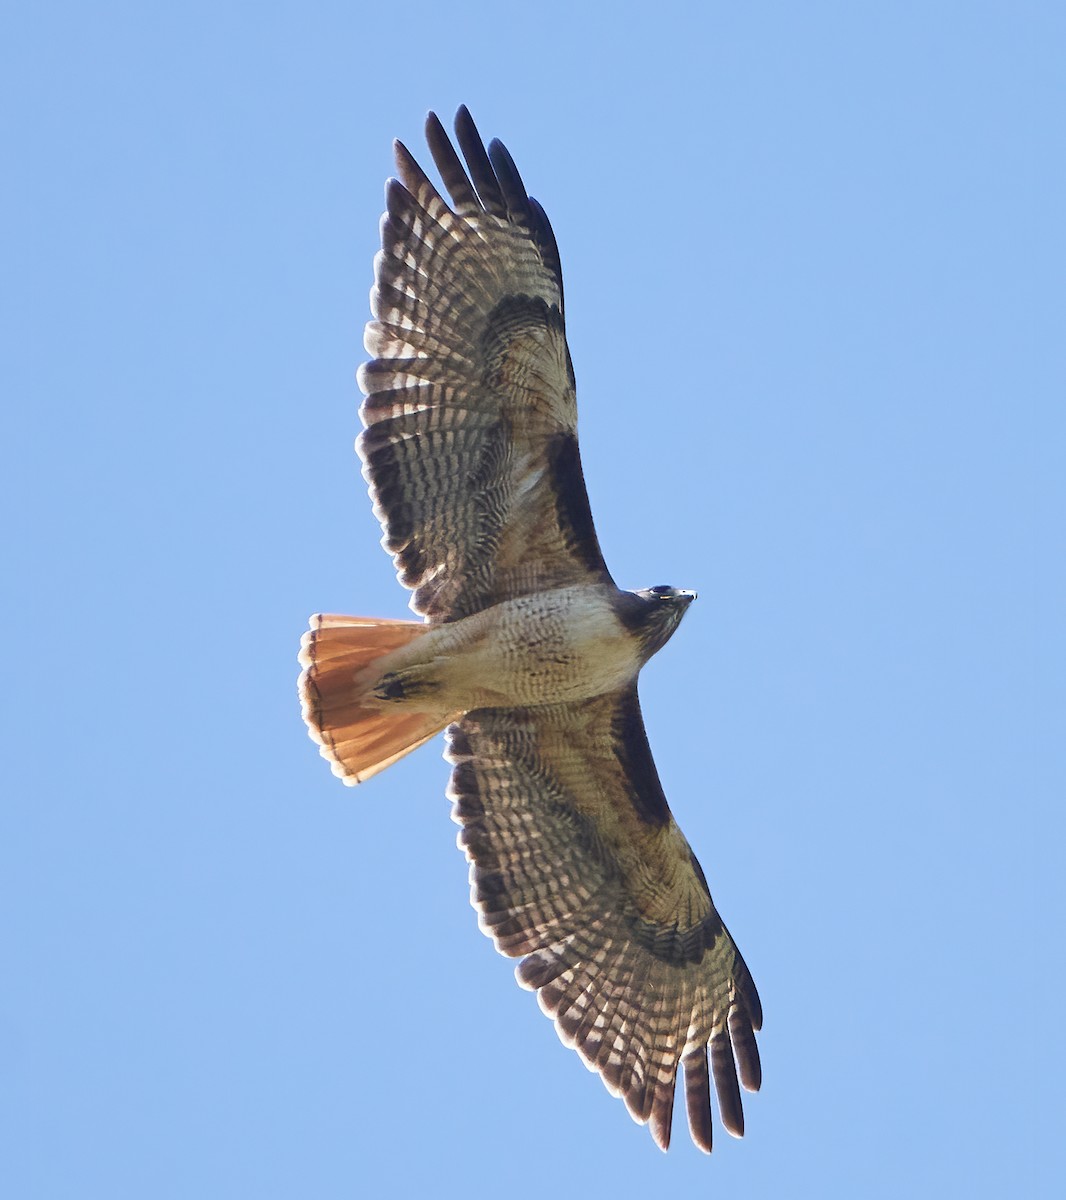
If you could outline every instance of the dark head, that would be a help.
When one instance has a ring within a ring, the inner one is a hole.
[[[675,631],[690,603],[697,597],[694,591],[663,585],[622,593],[619,615],[623,621],[640,639],[643,645],[645,658],[649,657],[660,649]]]

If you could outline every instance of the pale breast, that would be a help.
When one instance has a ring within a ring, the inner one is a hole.
[[[464,643],[450,656],[446,670],[448,690],[469,695],[466,707],[527,706],[583,699],[615,689],[634,677],[639,667],[637,642],[615,615],[609,586],[591,585],[550,590],[511,600],[441,628],[441,650],[445,640]]]

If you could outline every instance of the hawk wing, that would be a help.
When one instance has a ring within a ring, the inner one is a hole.
[[[671,815],[654,766],[634,687],[587,701],[525,709],[484,709],[471,712],[449,730],[448,758],[455,764],[450,785],[454,819],[463,827],[458,839],[471,863],[472,898],[481,926],[504,955],[524,958],[515,972],[520,983],[538,991],[541,1008],[555,1020],[558,1033],[626,1104],[635,1121],[649,1123],[658,1145],[668,1147],[677,1068],[684,1066],[686,1100],[692,1139],[705,1151],[711,1150],[710,1082],[712,1075],[722,1123],[735,1136],[744,1133],[737,1069],[745,1089],[758,1090],[762,1073],[753,1031],[761,1027],[761,1006],[751,975],[713,905],[702,870]]]
[[[574,378],[564,332],[561,270],[554,235],[540,204],[528,196],[508,152],[498,140],[485,149],[467,109],[459,109],[456,134],[469,169],[469,176],[436,116],[428,116],[427,142],[452,200],[449,208],[403,145],[395,143],[399,180],[390,180],[370,306],[376,319],[367,325],[366,350],[375,357],[360,370],[365,430],[357,442],[386,549],[393,555],[401,583],[415,591],[410,607],[428,618],[447,621],[534,590],[609,579],[594,530],[577,447]]]

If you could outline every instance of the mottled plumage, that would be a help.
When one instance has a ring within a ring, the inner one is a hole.
[[[549,223],[499,141],[485,149],[467,110],[460,109],[455,128],[465,167],[435,115],[427,120],[427,141],[452,203],[447,205],[405,148],[396,143],[399,180],[390,180],[365,345],[373,358],[360,371],[365,429],[357,444],[384,539],[424,624],[331,616],[314,618],[303,643],[300,689],[305,719],[337,774],[350,784],[367,779],[447,725],[452,797],[481,926],[503,954],[521,959],[516,977],[537,994],[560,1034],[667,1148],[678,1067],[683,1067],[690,1131],[697,1146],[711,1150],[711,1080],[724,1127],[738,1136],[744,1131],[739,1087],[758,1089],[761,1007],[751,976],[712,902],[703,871],[671,815],[647,742],[635,685],[640,667],[674,632],[694,594],[666,587],[620,592],[607,572],[595,533],[578,453],[574,375],[565,338],[560,258]]]

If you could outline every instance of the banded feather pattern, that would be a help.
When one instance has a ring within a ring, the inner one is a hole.
[[[527,194],[510,155],[497,140],[486,150],[466,108],[457,117],[456,130],[469,175],[435,115],[427,119],[427,142],[453,204],[449,207],[403,145],[395,144],[400,180],[389,180],[371,303],[375,320],[367,324],[366,348],[373,357],[360,371],[365,429],[357,443],[384,540],[403,585],[414,590],[410,607],[433,620],[452,620],[533,590],[609,578],[592,525],[577,446],[575,384],[564,331],[562,282],[555,239],[543,210]]]
[[[520,983],[537,991],[542,1010],[554,1020],[559,1034],[625,1103],[636,1121],[648,1124],[658,1145],[669,1146],[677,1067],[684,1067],[687,1113],[693,1142],[709,1153],[712,1143],[710,1095],[712,1078],[723,1127],[738,1137],[744,1130],[737,1071],[746,1090],[758,1090],[762,1074],[754,1034],[762,1022],[760,1001],[748,969],[714,907],[703,873],[668,810],[651,820],[659,805],[632,802],[633,780],[657,779],[645,736],[634,745],[622,732],[633,727],[625,711],[636,699],[635,689],[579,703],[470,712],[449,730],[447,757],[455,765],[449,790],[461,845],[470,861],[471,896],[481,927],[504,955],[523,958],[515,973]]]

